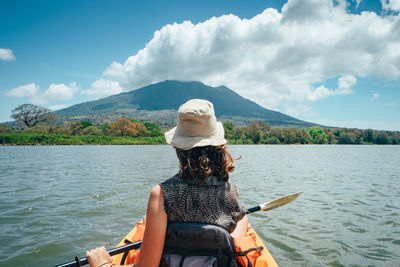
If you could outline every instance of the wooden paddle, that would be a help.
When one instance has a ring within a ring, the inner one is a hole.
[[[280,207],[289,203],[297,198],[303,192],[300,192],[293,194],[283,197],[282,197],[266,203],[260,204],[257,206],[250,208],[247,210],[247,214],[249,214],[258,211],[266,211],[274,209]]]
[[[247,214],[259,211],[266,211],[274,209],[280,207],[289,203],[296,199],[302,192],[297,193],[282,197],[266,203],[260,204],[247,210]],[[141,245],[143,241],[138,241],[129,244],[108,250],[109,255],[112,256],[129,251],[133,249],[138,249]],[[54,267],[76,267],[88,264],[88,261],[86,257],[80,259],[77,257],[75,257],[75,260],[58,265]]]

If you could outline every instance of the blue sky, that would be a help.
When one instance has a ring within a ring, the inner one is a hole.
[[[9,121],[12,109],[21,104],[31,103],[55,109],[138,88],[148,84],[165,80],[197,80],[213,86],[224,85],[265,107],[285,113],[301,119],[332,126],[394,130],[400,130],[400,0],[352,1],[309,0],[269,1],[254,0],[244,1],[17,1],[2,0],[0,12],[0,122]]]

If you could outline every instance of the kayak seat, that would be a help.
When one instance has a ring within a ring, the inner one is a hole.
[[[230,234],[222,227],[215,225],[200,223],[182,223],[174,222],[172,223],[168,223],[167,228],[162,258],[160,263],[160,267],[192,267],[196,266],[203,267],[236,267],[238,266],[235,260],[235,246],[234,241]]]

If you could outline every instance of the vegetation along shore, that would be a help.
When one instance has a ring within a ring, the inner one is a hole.
[[[72,122],[68,122],[63,125],[49,125],[41,124],[30,127],[26,127],[21,131],[17,131],[4,124],[0,125],[0,145],[116,145],[157,144],[165,144],[165,140],[162,129],[155,123],[144,122],[131,119],[122,118],[116,121],[99,125],[93,125],[92,123],[83,121]],[[306,128],[284,127],[286,128],[274,128],[264,121],[253,121],[249,125],[240,127],[235,125],[232,121],[225,121],[223,124],[225,129],[226,137],[229,144],[400,144],[400,132],[396,131],[385,131],[338,128],[325,128],[317,126]]]

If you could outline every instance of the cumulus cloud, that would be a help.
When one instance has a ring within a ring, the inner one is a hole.
[[[122,88],[120,86],[118,82],[104,79],[100,79],[92,83],[90,89],[89,89],[83,92],[85,93],[92,98],[96,99],[99,98],[115,94],[122,92]]]
[[[63,101],[71,99],[79,89],[79,86],[74,82],[67,85],[63,84],[51,84],[46,91],[41,91],[39,86],[33,83],[14,88],[5,93],[7,96],[16,97],[25,97],[29,99],[29,101],[35,104],[46,104],[49,102],[59,101]]]
[[[340,77],[338,80],[338,90],[337,88],[338,94],[347,94],[352,93],[351,87],[352,87],[357,83],[357,79],[354,76],[350,75],[345,75],[347,76]]]
[[[15,60],[15,57],[12,50],[11,49],[1,48],[0,49],[0,60],[10,61]]]
[[[49,88],[43,93],[43,97],[48,101],[61,100],[67,100],[71,98],[77,92],[79,88],[74,81],[68,85],[62,84],[50,84]]]
[[[17,87],[12,89],[6,93],[7,96],[16,97],[32,97],[38,94],[41,88],[33,83],[30,84],[29,84]]]
[[[386,10],[400,11],[400,0],[380,0],[383,9]]]
[[[309,92],[308,96],[308,100],[312,101],[316,101],[330,96],[339,95],[344,95],[349,94],[353,92],[351,89],[357,82],[357,80],[354,76],[350,75],[345,75],[347,76],[343,76],[338,79],[338,87],[334,90],[330,90],[324,86],[322,85],[318,86],[315,90]]]
[[[270,8],[250,19],[242,19],[234,15],[227,15],[211,18],[201,23],[195,24],[189,21],[167,25],[155,32],[153,38],[136,54],[131,56],[123,63],[113,62],[103,74],[107,78],[95,82],[87,93],[95,97],[105,96],[116,92],[132,90],[153,83],[173,79],[187,81],[197,80],[213,86],[226,85],[242,95],[268,108],[275,109],[286,104],[301,104],[337,95],[349,94],[357,81],[357,77],[377,76],[391,80],[400,78],[400,15],[388,15],[380,16],[373,12],[349,13],[345,1],[319,0],[289,0],[280,11]],[[328,88],[325,82],[330,79],[337,79],[338,88]]]

